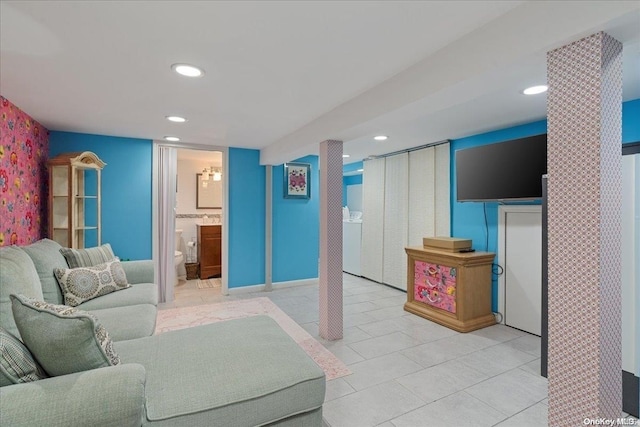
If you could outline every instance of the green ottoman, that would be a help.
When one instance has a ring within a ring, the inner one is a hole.
[[[140,363],[146,369],[146,425],[187,426],[254,426],[269,425],[322,426],[321,410],[325,394],[325,376],[323,371],[269,316],[256,316],[178,330],[140,339],[113,343],[123,363]]]

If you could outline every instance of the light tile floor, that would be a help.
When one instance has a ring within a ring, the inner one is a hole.
[[[160,308],[198,305],[232,300],[267,296],[328,349],[349,366],[353,374],[328,382],[323,413],[325,426],[334,427],[374,427],[413,427],[442,425],[539,427],[547,425],[548,404],[546,379],[540,376],[540,338],[500,324],[465,334],[459,333],[404,311],[405,293],[364,279],[345,274],[343,283],[344,293],[344,340],[330,342],[318,337],[318,288],[316,284],[279,289],[269,293],[259,292],[222,296],[219,288],[197,289],[195,280],[181,283],[175,290],[175,302],[168,304],[160,304]]]

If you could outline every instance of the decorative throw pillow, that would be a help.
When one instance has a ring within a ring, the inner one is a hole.
[[[116,258],[109,243],[104,245],[96,247],[84,249],[63,248],[59,249],[66,260],[69,268],[86,267],[90,267],[110,261]]]
[[[66,305],[75,307],[88,300],[120,290],[130,287],[130,285],[127,281],[126,275],[118,258],[114,260],[91,267],[82,267],[70,269],[54,268],[54,274],[61,288]]]
[[[57,376],[120,364],[119,356],[114,352],[113,345],[108,333],[95,316],[87,312],[63,305],[57,305],[35,300],[21,295],[11,295],[12,309],[16,324],[24,343],[36,360],[48,375]]]
[[[43,370],[33,358],[30,352],[21,341],[6,330],[0,326],[0,387],[8,385],[29,382],[47,378],[47,376]]]

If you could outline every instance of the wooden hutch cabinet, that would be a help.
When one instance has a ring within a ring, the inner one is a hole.
[[[460,332],[467,332],[495,324],[496,321],[491,309],[491,295],[492,265],[495,254],[486,252],[459,253],[429,248],[409,247],[404,249],[408,255],[407,276],[407,301],[404,310],[438,323]]]
[[[200,279],[204,280],[213,277],[217,277],[221,275],[222,271],[222,259],[221,255],[222,239],[222,226],[218,224],[206,225],[197,224],[197,250],[198,260],[200,264]]]
[[[49,175],[48,234],[50,238],[65,247],[80,248],[87,246],[96,246],[101,244],[101,171],[106,164],[91,152],[62,153],[47,162]]]

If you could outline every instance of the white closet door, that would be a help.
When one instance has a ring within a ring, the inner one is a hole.
[[[369,160],[364,162],[363,185],[363,212],[362,235],[362,251],[361,260],[362,276],[378,282],[383,282],[383,246],[385,179],[385,158]]]
[[[505,302],[504,319],[506,325],[540,336],[541,330],[542,250],[542,218],[540,206],[500,206],[500,212],[504,212],[504,275]]]
[[[435,211],[436,207],[433,201],[435,198],[435,150],[432,146],[419,150],[413,151],[409,153],[409,189],[408,236],[408,246],[423,246],[423,237],[431,237],[435,236]]]
[[[397,154],[386,158],[384,191],[385,195],[384,212],[384,227],[383,266],[383,282],[397,288],[406,290],[406,269],[407,263],[405,249],[407,245],[408,227],[408,188],[409,184],[408,163],[408,153]]]
[[[451,231],[450,222],[450,143],[435,146],[435,236],[450,236]]]

